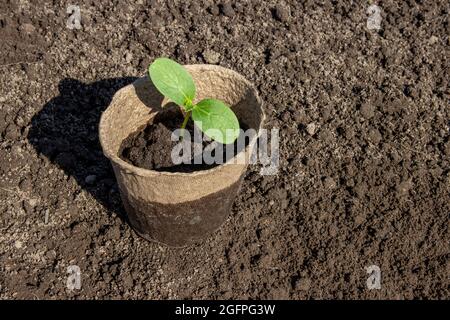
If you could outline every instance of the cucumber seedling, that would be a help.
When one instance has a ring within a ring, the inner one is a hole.
[[[191,76],[183,66],[172,60],[167,58],[157,58],[149,67],[149,75],[153,83],[160,93],[170,100],[178,105],[184,112],[184,120],[180,128],[184,130],[191,116],[194,123],[200,130],[213,140],[223,144],[229,144],[234,142],[239,134],[239,123],[236,116],[229,106],[220,100],[209,98],[204,99],[195,104],[193,102],[195,98],[196,88],[193,80]]]

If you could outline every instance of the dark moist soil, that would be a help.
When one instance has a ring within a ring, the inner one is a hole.
[[[174,164],[171,157],[172,150],[181,142],[171,140],[172,132],[180,128],[184,118],[178,107],[170,110],[161,112],[156,116],[154,121],[150,124],[138,131],[133,133],[122,142],[119,154],[122,159],[135,166],[156,171],[171,172],[194,172],[213,168],[230,159],[242,150],[238,148],[238,139],[231,145],[220,144],[211,152],[211,156],[218,159],[221,159],[221,163],[207,164],[201,156],[201,161],[194,161],[195,156],[199,153],[195,149],[194,137],[194,125],[190,119],[185,129],[189,132],[191,139],[184,139],[185,144],[190,141],[191,149],[188,163]],[[201,144],[202,151],[213,142],[204,138]],[[248,127],[241,123],[240,128],[244,130]],[[231,148],[232,152],[227,153],[227,148]],[[247,138],[244,146],[248,145],[249,142]],[[221,154],[216,155],[216,152],[221,152]]]
[[[382,19],[380,31],[367,29],[367,1],[231,0],[227,1],[117,1],[111,6],[99,1],[77,0],[82,16],[82,30],[67,29],[66,2],[42,1],[0,1],[0,12],[0,54],[0,299],[109,299],[226,298],[257,299],[287,298],[292,299],[449,299],[450,128],[449,87],[450,26],[449,1],[379,1]],[[165,55],[183,64],[214,63],[236,70],[255,84],[264,103],[268,128],[280,128],[280,169],[275,176],[260,176],[260,165],[250,166],[228,221],[207,240],[190,248],[174,250],[143,240],[127,225],[112,167],[102,153],[97,134],[100,116],[117,90],[145,73],[150,61]],[[67,267],[76,264],[81,270],[81,290],[67,289]],[[378,265],[381,272],[381,289],[367,288],[367,266]]]

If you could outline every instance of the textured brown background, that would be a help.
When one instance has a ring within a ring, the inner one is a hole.
[[[448,298],[450,185],[449,98],[449,1],[382,1],[382,29],[378,32],[366,28],[368,2],[356,1],[232,1],[219,6],[210,1],[112,1],[108,6],[96,1],[79,0],[83,22],[82,30],[66,29],[66,4],[41,1],[1,1],[0,10],[0,58],[0,298],[376,298]],[[226,224],[202,245],[182,250],[170,250],[139,238],[122,219],[123,212],[109,163],[102,155],[97,136],[98,119],[116,90],[144,73],[147,66],[156,56],[169,56],[183,63],[217,63],[240,72],[255,83],[265,103],[269,126],[281,128],[281,166],[278,176],[259,176],[257,165],[248,170],[241,193]],[[82,290],[70,292],[66,287],[67,265],[79,265],[82,273]],[[381,290],[367,290],[365,266],[379,265],[382,273]]]

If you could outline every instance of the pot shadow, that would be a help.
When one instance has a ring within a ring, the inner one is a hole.
[[[87,84],[81,82],[75,79],[67,78],[62,80],[59,84],[59,95],[48,102],[43,107],[31,120],[31,126],[27,138],[40,155],[44,156],[64,170],[67,175],[74,177],[79,185],[93,195],[94,198],[110,211],[116,213],[122,220],[128,221],[120,199],[114,174],[109,161],[103,154],[98,135],[98,126],[102,112],[108,107],[115,92],[119,89],[135,81],[137,77],[123,77],[106,79]],[[145,93],[137,91],[137,95],[143,100]]]

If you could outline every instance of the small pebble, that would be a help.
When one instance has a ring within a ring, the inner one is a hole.
[[[30,198],[28,201],[29,205],[33,208],[35,208],[37,205],[39,201],[37,200],[39,199],[34,198]]]
[[[295,110],[293,114],[294,121],[298,123],[305,123],[307,118],[305,112],[302,110]]]
[[[365,222],[366,218],[364,214],[360,214],[355,217],[354,216],[354,221],[356,225],[360,225]]]
[[[353,189],[357,196],[358,197],[362,199],[367,194],[368,188],[367,184],[364,182],[359,182],[361,183],[357,183],[355,187]]]
[[[209,11],[212,15],[217,16],[220,14],[220,10],[218,6],[213,4],[209,9]]]
[[[302,278],[304,279],[298,279],[295,283],[295,289],[298,291],[307,291],[310,289],[311,283],[310,279],[306,278]]]
[[[281,117],[281,118],[283,122],[287,122],[290,121],[291,117],[289,112],[287,111],[283,113]]]
[[[48,224],[49,220],[49,209],[46,209],[44,216],[44,223],[47,224]]]
[[[26,33],[26,34],[30,34],[34,32],[35,32],[36,28],[31,24],[30,23],[26,23],[22,25],[21,25],[20,29]]]
[[[235,12],[231,4],[231,3],[228,2],[223,4],[220,7],[221,11],[225,16],[229,17],[233,17],[235,13]]]
[[[17,140],[20,136],[19,128],[13,123],[10,123],[6,129],[5,137],[12,140]]]
[[[17,240],[14,245],[16,249],[21,249],[23,247],[23,243],[21,241]]]
[[[280,21],[283,22],[289,22],[290,18],[290,12],[289,8],[280,4],[277,4],[274,11],[275,15],[275,18]]]
[[[378,129],[371,129],[369,133],[369,137],[370,141],[376,145],[380,143],[382,139],[382,136]]]
[[[327,143],[329,143],[333,140],[334,136],[332,132],[328,129],[324,128],[326,129],[321,130],[319,137],[320,139],[321,140]]]
[[[439,40],[439,38],[433,35],[433,37],[432,35],[429,39],[429,43],[431,44],[434,44],[438,42]]]
[[[373,117],[375,112],[375,108],[372,104],[368,103],[364,103],[361,107],[360,111],[362,116],[367,119],[369,119]]]
[[[220,53],[215,52],[215,51],[207,49],[208,50],[203,51],[203,54],[202,54],[206,62],[210,64],[218,64],[220,60]]]
[[[131,52],[127,52],[125,55],[125,59],[127,63],[130,63],[133,59],[133,54]]]
[[[336,183],[333,178],[329,177],[327,177],[324,181],[324,187],[327,189],[334,189],[336,187]]]
[[[411,179],[409,179],[402,181],[397,187],[397,192],[403,195],[407,194],[411,188],[412,187],[412,183]]]
[[[313,123],[311,123],[307,125],[306,130],[307,131],[309,135],[313,136],[315,134],[316,130],[316,125]]]
[[[450,141],[448,141],[444,146],[444,153],[448,156],[450,156]]]
[[[19,188],[23,191],[28,192],[32,190],[32,184],[30,179],[23,179],[19,184]]]

